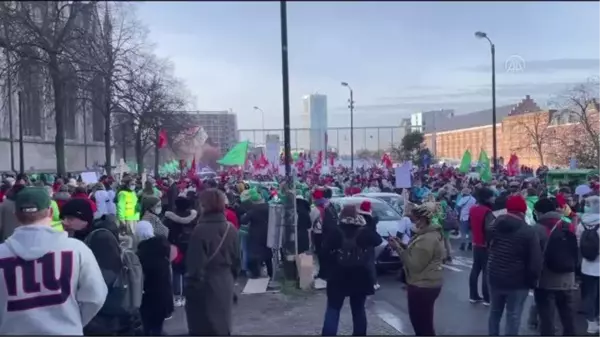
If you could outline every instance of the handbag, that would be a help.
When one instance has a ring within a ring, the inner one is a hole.
[[[230,222],[226,222],[227,226],[225,232],[221,238],[220,242],[215,250],[209,257],[204,264],[204,265],[201,269],[200,276],[199,278],[200,284],[203,284],[205,280],[204,276],[206,272],[207,267],[220,251],[229,233],[232,226]]]

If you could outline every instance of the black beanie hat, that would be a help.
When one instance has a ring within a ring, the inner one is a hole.
[[[73,198],[66,202],[63,206],[61,210],[60,218],[63,219],[66,217],[74,217],[86,222],[90,225],[93,223],[94,216],[92,208],[89,202],[85,199]]]

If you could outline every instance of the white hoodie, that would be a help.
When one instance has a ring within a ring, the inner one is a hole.
[[[107,294],[107,288],[96,260],[91,250],[81,241],[68,237],[66,232],[56,232],[48,225],[29,225],[18,227],[13,233],[0,247],[0,322],[0,335],[83,335],[83,328],[97,313],[103,305]]]
[[[600,214],[596,213],[584,213],[581,217],[581,221],[578,225],[576,231],[577,236],[578,240],[580,239],[582,234],[584,230],[584,225],[590,227],[595,225],[600,224]],[[581,270],[582,274],[586,275],[600,277],[600,255],[594,261],[590,261],[583,258],[581,264]],[[598,235],[600,235],[600,227],[598,230]]]

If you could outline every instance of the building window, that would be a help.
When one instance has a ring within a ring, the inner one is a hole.
[[[19,72],[19,79],[22,90],[22,97],[21,107],[17,107],[22,109],[21,113],[23,118],[23,134],[26,136],[42,136],[42,122],[43,116],[42,112],[43,106],[43,87],[44,83],[42,69],[34,60],[21,60],[21,68]]]
[[[92,126],[93,132],[92,139],[99,142],[104,141],[105,124],[104,105],[104,88],[102,79],[100,76],[96,76],[91,83],[92,91],[91,103],[92,107]]]

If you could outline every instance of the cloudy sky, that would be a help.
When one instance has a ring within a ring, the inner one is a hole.
[[[496,45],[496,60],[498,105],[515,103],[528,94],[544,107],[552,96],[568,87],[599,74],[600,38],[598,20],[600,4],[596,2],[484,2],[442,3],[370,2],[304,2],[288,3],[288,24],[290,91],[292,126],[298,126],[303,95],[316,92],[328,95],[329,126],[348,126],[349,120],[346,103],[348,91],[339,84],[345,80],[354,88],[356,103],[355,126],[393,126],[412,112],[451,107],[461,114],[491,107],[490,49],[488,42],[473,37],[476,30],[485,31]],[[279,4],[275,2],[146,2],[138,5],[138,14],[148,27],[158,55],[170,58],[174,62],[176,75],[183,79],[194,96],[196,109],[207,110],[231,109],[238,115],[239,129],[261,128],[261,116],[252,110],[259,105],[265,112],[266,128],[281,128],[283,124]]]

